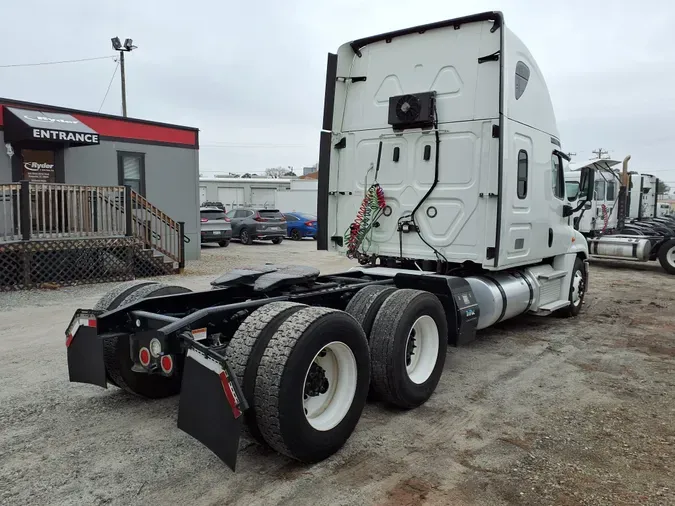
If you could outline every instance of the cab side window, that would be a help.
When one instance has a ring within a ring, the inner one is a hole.
[[[562,161],[559,155],[553,152],[551,160],[552,178],[552,184],[553,194],[557,199],[563,200],[565,196],[565,187],[563,166]]]
[[[605,199],[606,184],[604,180],[600,180],[595,182],[595,199],[593,200],[600,201],[604,201]]]
[[[518,154],[517,182],[517,195],[519,199],[524,199],[527,197],[528,169],[528,156],[526,150],[520,150]]]

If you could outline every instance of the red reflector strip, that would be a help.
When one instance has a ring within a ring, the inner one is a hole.
[[[238,403],[234,389],[224,370],[219,374],[225,393],[226,397],[230,405],[234,415],[235,419],[239,418],[242,414],[240,410],[237,405]]]
[[[80,326],[85,326],[95,328],[97,327],[96,319],[88,319],[80,318],[74,322],[69,333],[67,334],[66,341],[66,347],[70,346]]]

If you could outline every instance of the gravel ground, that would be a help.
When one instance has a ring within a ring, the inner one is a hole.
[[[93,306],[111,285],[63,288],[59,290],[0,294],[0,505],[172,503],[176,504],[401,505],[527,504],[594,505],[675,504],[675,314],[675,281],[654,264],[593,262],[591,288],[582,316],[576,319],[521,317],[480,333],[475,344],[449,350],[444,375],[431,401],[408,413],[370,403],[349,442],[339,453],[318,465],[302,466],[256,445],[244,445],[234,474],[203,446],[176,428],[177,398],[149,402],[128,396],[114,387],[107,390],[68,382],[63,332],[75,308]],[[298,243],[287,241],[277,246],[262,242],[249,247],[234,243],[227,248],[204,248],[202,261],[189,265],[184,275],[160,279],[192,288],[206,288],[215,275],[243,263],[274,261],[312,265],[332,273],[354,264],[325,252],[317,252],[313,241]]]

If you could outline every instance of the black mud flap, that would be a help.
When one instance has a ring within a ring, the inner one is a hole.
[[[67,361],[70,381],[91,384],[107,388],[106,374],[103,351],[103,340],[98,337],[96,325],[96,314],[90,311],[78,310],[72,319],[66,331]]]
[[[195,343],[200,349],[189,347],[185,361],[179,405],[178,427],[205,445],[229,467],[235,471],[243,418],[243,411],[247,406],[237,382],[223,358],[209,350],[202,347]]]

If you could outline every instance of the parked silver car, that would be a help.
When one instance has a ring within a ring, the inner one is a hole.
[[[201,243],[217,243],[222,247],[228,246],[232,235],[232,226],[229,218],[225,215],[225,211],[217,207],[200,207],[201,231]]]
[[[284,216],[278,209],[267,209],[237,208],[229,211],[226,215],[231,220],[232,226],[232,237],[240,239],[243,244],[251,244],[253,240],[271,240],[275,244],[280,244],[287,233],[287,224]]]

